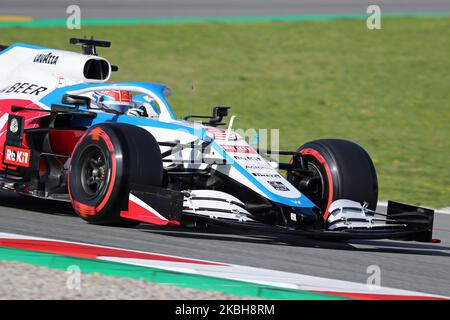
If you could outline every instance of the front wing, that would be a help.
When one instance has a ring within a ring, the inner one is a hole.
[[[379,239],[393,239],[409,241],[430,242],[439,242],[432,238],[434,215],[434,210],[388,201],[387,218],[390,222],[383,228],[353,228],[337,230],[315,229],[294,229],[283,226],[272,226],[259,222],[248,215],[242,214],[246,211],[233,199],[227,199],[221,209],[215,208],[196,210],[192,207],[187,207],[185,203],[189,203],[190,195],[188,191],[182,192],[155,187],[141,186],[134,186],[130,192],[128,210],[122,211],[121,217],[146,223],[158,225],[170,225],[175,226],[183,224],[183,221],[192,221],[237,229],[244,229],[277,234],[286,234],[302,236],[310,238],[326,240]]]

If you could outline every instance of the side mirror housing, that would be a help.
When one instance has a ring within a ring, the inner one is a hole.
[[[227,106],[215,106],[213,109],[212,116],[191,115],[187,116],[182,119],[187,120],[191,118],[198,118],[208,119],[210,120],[206,121],[201,122],[206,125],[214,126],[215,127],[220,125],[224,125],[225,124],[221,122],[223,118],[224,117],[228,115],[228,110],[231,108]]]
[[[230,109],[230,107],[224,106],[215,106],[213,109],[213,117],[219,117],[221,121],[224,116],[225,118],[228,114],[228,110]]]
[[[61,100],[62,104],[71,105],[76,106],[77,108],[80,106],[85,106],[89,108],[90,106],[90,98],[82,96],[74,95],[64,95]]]
[[[215,126],[222,125],[222,119],[228,115],[228,111],[230,108],[231,107],[223,106],[217,106],[213,108],[213,113],[211,118],[209,122],[210,125]]]

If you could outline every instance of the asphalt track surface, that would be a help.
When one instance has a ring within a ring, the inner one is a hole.
[[[0,232],[5,232],[102,245],[174,255],[290,272],[322,277],[366,283],[368,265],[378,265],[381,269],[381,285],[384,286],[450,296],[450,215],[436,214],[434,237],[442,240],[442,244],[435,244],[411,242],[381,241],[331,242],[314,240],[288,235],[274,236],[268,233],[236,231],[215,227],[203,230],[198,230],[174,227],[160,227],[148,225],[142,225],[132,228],[105,227],[88,224],[74,215],[70,204],[18,196],[12,193],[0,192]]]
[[[442,244],[427,244],[407,242],[381,241],[325,242],[290,236],[273,236],[266,233],[234,231],[215,227],[200,231],[189,229],[143,225],[130,229],[89,225],[73,214],[70,204],[21,197],[13,194],[0,192],[0,231],[20,234],[119,247],[250,266],[365,283],[368,276],[366,272],[368,265],[378,265],[381,269],[381,284],[385,286],[450,296],[450,215],[435,215],[435,237],[442,240]],[[374,1],[358,0],[167,0],[107,0],[80,0],[76,2],[81,7],[82,18],[113,18],[235,16],[319,15],[324,14],[364,14],[368,5]],[[66,17],[66,8],[73,0],[1,0],[0,5],[0,16],[13,15],[29,16],[35,19],[60,19]],[[450,12],[450,0],[378,0],[382,13],[429,12],[441,13]]]
[[[450,12],[450,0],[314,0],[125,0],[42,0],[1,0],[0,5],[0,15],[15,15],[28,16],[38,19],[59,19],[67,17],[66,10],[67,6],[75,3],[80,6],[82,18],[133,18],[156,17],[189,17],[222,16],[260,16],[338,14],[365,14],[369,4],[379,4],[382,13],[429,12],[435,12],[439,13]]]

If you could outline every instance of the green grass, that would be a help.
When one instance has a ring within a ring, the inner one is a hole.
[[[53,47],[78,50],[67,44],[68,37],[89,35],[113,41],[112,49],[100,49],[101,54],[120,66],[120,71],[112,77],[114,81],[129,80],[167,83],[174,89],[173,108],[178,116],[194,113],[209,113],[213,105],[230,105],[237,116],[236,128],[279,128],[282,149],[292,149],[309,140],[327,137],[350,139],[364,146],[372,156],[379,175],[380,199],[390,199],[437,207],[450,205],[450,18],[396,19],[383,19],[382,30],[367,30],[364,20],[325,21],[317,22],[205,23],[100,27],[85,27],[80,32],[59,28],[25,29],[2,29],[0,43],[23,42]]]

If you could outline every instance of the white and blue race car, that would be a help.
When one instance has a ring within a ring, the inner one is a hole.
[[[253,147],[229,125],[226,129],[219,128],[228,112],[227,107],[214,107],[212,116],[189,116],[177,120],[167,101],[171,91],[167,86],[153,83],[131,82],[108,83],[112,72],[119,69],[97,54],[96,47],[110,47],[110,42],[84,39],[71,39],[71,43],[81,45],[84,52],[78,53],[18,43],[8,46],[0,46],[0,188],[24,195],[71,202],[76,213],[91,224],[131,226],[141,222],[159,225],[186,226],[202,226],[210,224],[294,234],[327,239],[377,239],[386,238],[432,242],[433,210],[393,202],[389,202],[387,213],[375,213],[378,195],[377,175],[367,151],[351,141],[329,139],[307,142],[294,151],[262,150]],[[95,93],[114,90],[133,92],[133,104],[150,106],[152,112],[138,117],[100,107],[92,99]],[[269,157],[275,154],[292,156],[290,163],[278,163]],[[202,122],[191,121],[198,117]]]

